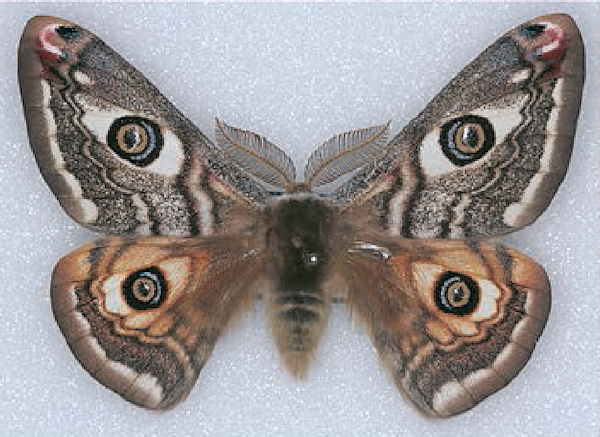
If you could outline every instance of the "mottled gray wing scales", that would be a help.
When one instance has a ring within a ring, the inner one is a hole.
[[[231,205],[246,209],[246,219],[254,214],[247,212],[264,204],[269,195],[260,184],[252,181],[237,168],[226,163],[221,154],[200,131],[196,128],[140,73],[91,33],[67,21],[51,17],[36,17],[29,22],[22,38],[19,50],[19,75],[26,118],[32,147],[42,174],[68,214],[80,224],[101,232],[121,234],[204,235],[223,231],[218,227],[233,213]]]
[[[374,217],[370,225],[396,235],[424,238],[453,238],[493,236],[508,233],[528,225],[547,207],[566,172],[571,151],[583,82],[583,47],[579,33],[572,19],[562,14],[533,20],[508,33],[489,48],[451,81],[413,121],[389,143],[387,155],[378,163],[367,168],[339,188],[333,195],[336,202],[348,210],[350,216],[356,208],[363,208]]]

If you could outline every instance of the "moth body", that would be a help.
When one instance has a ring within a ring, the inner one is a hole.
[[[311,358],[317,346],[326,323],[326,318],[329,311],[330,299],[323,288],[323,283],[330,269],[332,250],[330,246],[334,214],[328,202],[308,193],[289,194],[277,200],[265,211],[265,218],[268,224],[266,235],[266,245],[269,249],[270,259],[267,267],[273,280],[274,285],[268,297],[268,309],[270,324],[275,342],[286,366],[294,376],[304,376]]]

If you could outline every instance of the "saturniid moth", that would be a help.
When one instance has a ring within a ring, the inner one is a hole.
[[[94,378],[134,404],[162,411],[186,398],[223,330],[260,294],[265,300],[272,335],[285,367],[295,376],[304,377],[318,346],[333,299],[342,301],[364,325],[395,384],[424,412],[445,417],[466,411],[510,382],[527,362],[542,331],[550,309],[550,285],[543,268],[528,257],[492,239],[531,224],[549,204],[565,174],[572,148],[584,77],[583,43],[574,21],[567,15],[548,15],[528,21],[501,37],[466,67],[400,132],[388,140],[388,124],[351,131],[326,140],[310,157],[301,183],[297,181],[294,165],[284,152],[261,136],[217,122],[215,143],[208,139],[163,96],[148,80],[92,33],[68,21],[52,17],[35,17],[27,23],[19,46],[19,78],[30,143],[42,175],[67,213],[80,224],[105,235],[60,260],[52,276],[51,293],[53,314],[74,355]]]

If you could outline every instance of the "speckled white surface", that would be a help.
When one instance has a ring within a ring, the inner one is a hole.
[[[599,191],[599,9],[597,4],[285,4],[190,5],[188,4],[0,4],[0,48],[4,54],[0,67],[0,130],[4,138],[0,160],[0,274],[4,285],[0,291],[0,435],[330,435],[511,436],[598,435]],[[545,266],[553,284],[553,307],[549,323],[530,363],[509,386],[466,414],[447,420],[424,418],[398,393],[380,365],[361,327],[352,322],[342,306],[335,307],[320,352],[307,381],[298,383],[282,371],[266,330],[262,306],[258,304],[218,346],[188,400],[168,413],[148,412],[130,405],[89,378],[71,355],[51,315],[48,290],[51,271],[57,259],[94,236],[75,225],[63,212],[40,177],[28,145],[16,77],[16,45],[28,17],[45,13],[71,19],[95,32],[151,79],[166,95],[210,136],[216,114],[233,125],[260,132],[291,154],[300,168],[312,149],[333,134],[392,120],[396,130],[414,116],[451,77],[504,31],[532,17],[555,11],[565,11],[576,17],[586,41],[588,74],[576,143],[569,173],[549,210],[533,225],[508,240]]]

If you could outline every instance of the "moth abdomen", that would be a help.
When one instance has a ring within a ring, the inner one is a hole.
[[[321,292],[297,292],[299,291],[287,292],[274,292],[271,303],[276,312],[275,316],[278,318],[280,323],[285,324],[294,325],[291,330],[294,337],[292,342],[288,346],[295,350],[302,351],[305,347],[302,337],[302,325],[307,325],[320,320],[322,311],[321,307],[326,306]]]
[[[305,376],[310,362],[315,352],[325,326],[330,304],[323,291],[273,291],[270,297],[268,309],[271,327],[275,342],[285,365],[292,374],[297,377]]]

